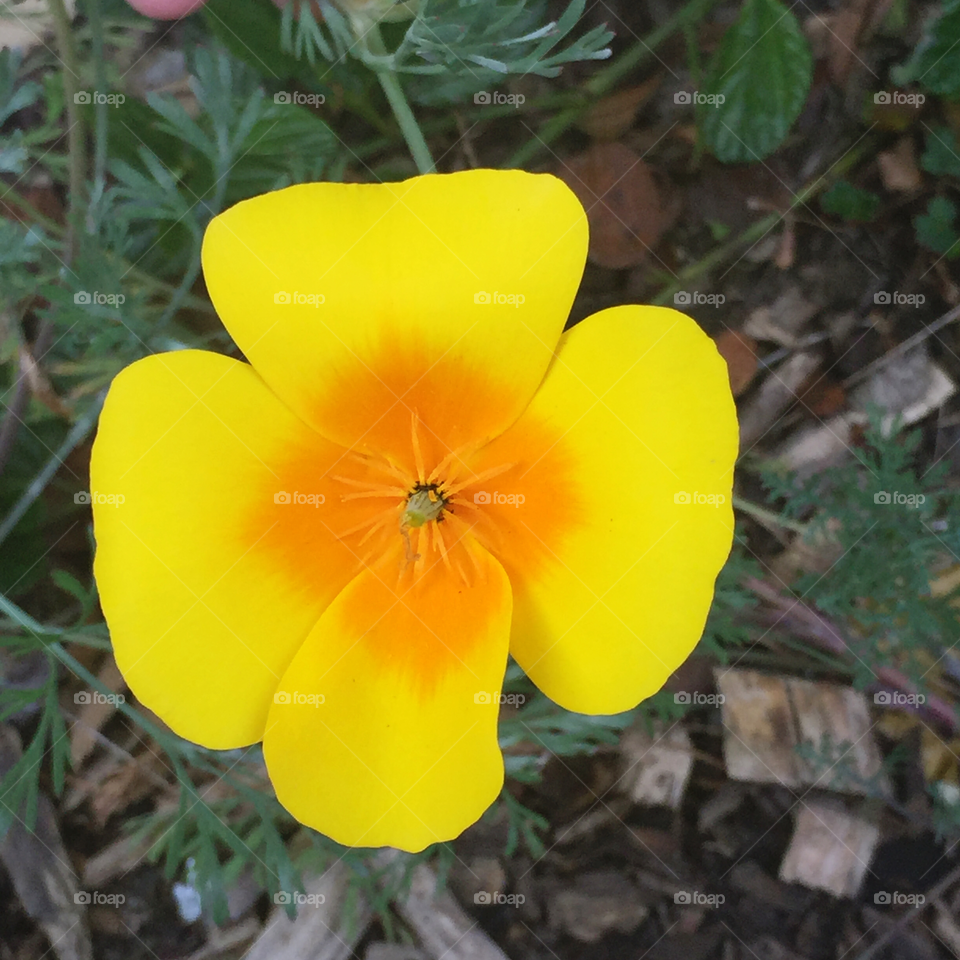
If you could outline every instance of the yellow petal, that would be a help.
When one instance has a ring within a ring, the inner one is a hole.
[[[517,465],[497,477],[498,494],[523,494],[523,505],[484,505],[501,535],[490,547],[506,568],[515,592],[511,652],[541,690],[566,708],[583,713],[609,714],[625,710],[657,691],[699,641],[712,597],[715,579],[729,552],[733,536],[732,473],[738,445],[736,417],[725,366],[711,341],[690,318],[670,309],[629,306],[606,310],[583,321],[562,337],[557,358],[527,411],[509,431],[489,445],[473,466],[478,473],[488,464],[511,462]]]
[[[464,384],[456,401],[463,412],[453,432],[441,440],[452,449],[494,436],[515,420],[529,400],[547,368],[580,280],[587,244],[587,225],[580,203],[559,179],[517,171],[476,170],[385,184],[314,183],[299,185],[242,202],[211,221],[204,239],[203,260],[206,283],[223,322],[249,360],[280,397],[327,437],[348,446],[390,452],[400,435],[409,446],[411,414],[431,396],[447,401],[451,381]],[[497,402],[471,404],[464,395],[472,384]]]
[[[463,574],[438,562],[421,573],[413,585],[409,575],[397,575],[402,554],[357,577],[329,607],[283,677],[271,709],[264,738],[264,757],[279,801],[300,821],[348,846],[392,846],[415,852],[431,843],[452,839],[480,817],[502,788],[503,766],[497,738],[497,697],[505,670],[511,609],[510,586],[502,567],[483,550],[464,541],[467,564]]]
[[[185,351],[148,357],[126,369],[114,380],[102,414],[90,466],[97,554],[95,573],[118,664],[135,695],[181,735],[210,747],[230,748],[260,740],[276,683],[323,610],[355,573],[355,553],[330,531],[345,520],[330,519],[338,508],[340,487],[323,474],[345,454],[294,417],[249,365],[207,352]],[[298,489],[324,496],[325,506],[275,502],[275,495],[294,493]]]

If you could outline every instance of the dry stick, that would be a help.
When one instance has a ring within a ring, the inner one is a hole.
[[[960,306],[956,306],[929,325],[849,377],[844,382],[843,386],[847,389],[882,368],[949,324],[960,318]]]
[[[712,267],[724,262],[740,249],[758,241],[779,223],[786,215],[814,198],[837,178],[848,172],[874,150],[876,138],[866,137],[845,153],[824,173],[802,188],[794,195],[785,211],[772,213],[748,227],[737,236],[717,247],[700,260],[679,272],[676,280],[658,293],[650,302],[654,305],[663,305],[671,301],[674,294],[683,289],[688,282],[698,277]]]
[[[915,918],[926,906],[926,902],[917,904],[898,918],[886,932],[866,950],[859,954],[856,960],[870,960]],[[925,901],[933,902],[938,899],[949,887],[960,879],[960,866],[953,869],[949,874],[927,891],[925,895]]]
[[[62,72],[68,124],[69,188],[68,210],[63,246],[63,265],[70,271],[76,252],[76,221],[85,179],[85,138],[81,114],[75,99],[79,69],[71,31],[72,25],[63,0],[48,0],[50,12],[53,17],[58,50],[63,68]],[[29,388],[22,360],[13,398],[0,426],[0,474],[2,474],[11,455],[28,402]],[[53,343],[55,325],[52,315],[42,323],[32,350],[33,359],[39,364]]]

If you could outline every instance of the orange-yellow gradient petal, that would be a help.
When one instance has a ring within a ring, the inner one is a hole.
[[[392,845],[412,852],[459,835],[495,800],[503,783],[503,765],[497,738],[497,700],[506,664],[511,611],[510,585],[501,566],[480,547],[463,542],[463,570],[449,568],[438,560],[413,582],[410,569],[401,577],[402,552],[356,578],[327,610],[281,680],[263,737],[265,761],[279,800],[297,819],[348,846]]]
[[[558,178],[515,171],[476,170],[385,184],[310,183],[291,187],[239,203],[212,221],[204,238],[203,261],[206,282],[218,314],[248,359],[282,399],[327,437],[342,444],[385,453],[395,451],[398,436],[409,446],[412,389],[421,396],[446,397],[449,385],[462,374],[498,401],[494,404],[462,404],[455,432],[443,441],[454,448],[495,437],[520,415],[546,371],[581,278],[587,243],[587,224],[581,205]],[[379,361],[384,355],[399,358],[386,370]]]
[[[276,398],[250,366],[213,353],[185,351],[147,357],[125,370],[114,381],[104,408],[92,454],[91,481],[97,548],[95,573],[118,664],[135,695],[182,736],[213,748],[231,748],[260,740],[276,684],[324,609],[356,572],[355,553],[330,532],[352,519],[336,517],[342,486],[330,479],[346,453],[303,424]],[[290,502],[295,493],[313,497],[313,503]]]
[[[486,506],[502,533],[496,554],[510,576],[515,598],[511,653],[542,691],[569,710],[605,715],[628,709],[657,691],[699,641],[712,597],[715,578],[728,555],[733,536],[732,473],[738,446],[736,417],[725,365],[712,343],[692,319],[671,309],[627,306],[606,310],[585,320],[562,337],[557,357],[529,408],[514,427],[487,447],[473,467],[480,472],[486,463],[517,462],[517,467],[497,477],[498,493],[524,495],[523,505]]]

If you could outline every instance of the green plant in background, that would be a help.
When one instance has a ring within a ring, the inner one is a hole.
[[[949,488],[947,463],[939,462],[921,474],[918,461],[919,431],[902,435],[884,412],[873,408],[861,444],[853,448],[854,464],[827,469],[807,480],[770,470],[763,475],[773,497],[782,501],[786,518],[808,518],[806,541],[836,556],[827,573],[805,572],[791,585],[794,592],[827,616],[840,628],[849,649],[849,665],[859,686],[873,683],[884,667],[897,665],[921,691],[927,690],[927,675],[957,631],[956,595],[932,596],[931,583],[941,566],[960,555],[960,493]]]
[[[827,212],[851,221],[869,222],[875,217],[880,207],[880,197],[875,193],[857,188],[845,180],[839,180],[831,188],[824,192],[820,199],[821,207]]]
[[[698,114],[698,127],[706,145],[717,158],[729,164],[761,160],[773,152],[782,142],[806,101],[812,77],[812,54],[794,13],[777,0],[746,0],[738,20],[725,34],[704,78],[704,100]]]
[[[925,213],[916,217],[914,223],[918,242],[947,259],[954,259],[960,256],[960,233],[957,222],[957,208],[955,203],[947,198],[938,196],[930,200]]]
[[[928,130],[925,145],[925,150],[921,158],[921,167],[932,175],[960,177],[960,144],[952,131],[947,126],[940,126]]]
[[[960,2],[956,0],[943,0],[942,11],[933,14],[925,26],[924,36],[907,61],[893,71],[893,81],[902,87],[916,81],[929,91],[949,99],[960,98],[960,60],[956,51],[957,38],[960,34]]]

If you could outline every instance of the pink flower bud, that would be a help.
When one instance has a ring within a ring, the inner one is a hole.
[[[194,12],[203,6],[206,0],[128,0],[131,6],[141,14],[153,18],[167,20],[178,19]]]

